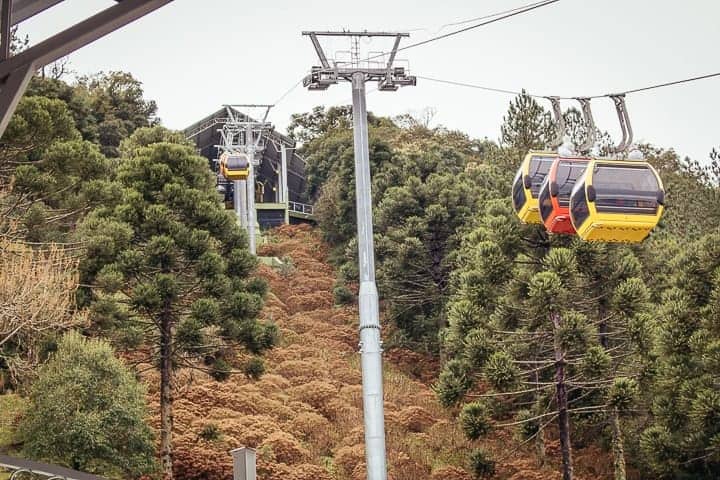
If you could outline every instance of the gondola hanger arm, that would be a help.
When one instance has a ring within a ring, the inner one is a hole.
[[[633,134],[626,106],[625,97],[625,93],[620,94],[614,94],[608,95],[614,102],[621,128],[622,134],[622,139],[620,143],[612,149],[613,153],[625,153],[632,143],[633,138]]]
[[[576,97],[575,99],[580,103],[585,124],[587,129],[587,133],[585,141],[578,147],[578,151],[581,153],[588,151],[592,148],[595,142],[596,132],[596,128],[591,108],[591,97]]]
[[[556,96],[545,97],[550,101],[552,106],[555,123],[556,132],[556,136],[549,144],[550,149],[556,149],[562,145],[564,141],[566,127],[560,103],[560,97]]]

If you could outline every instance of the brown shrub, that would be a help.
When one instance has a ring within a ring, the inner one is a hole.
[[[351,476],[358,465],[362,464],[364,470],[364,463],[365,453],[364,444],[360,443],[352,446],[343,446],[336,450],[334,457],[335,465],[347,476]]]
[[[261,443],[260,448],[271,449],[275,459],[279,462],[289,464],[301,463],[309,458],[309,453],[300,443],[297,439],[287,432],[280,432],[279,431],[270,435]]]
[[[422,432],[435,423],[436,419],[426,410],[421,407],[415,406],[402,408],[399,413],[399,418],[402,426],[412,432]]]
[[[296,435],[306,438],[312,438],[317,436],[321,431],[324,435],[330,428],[330,422],[323,416],[313,412],[304,412],[295,416],[289,421],[288,428]]]
[[[430,470],[428,466],[419,463],[413,459],[405,452],[400,451],[398,452],[391,452],[389,459],[389,470],[388,474],[395,480],[409,480],[424,479],[428,477]]]
[[[292,379],[298,377],[302,379],[307,378],[312,379],[317,372],[317,366],[305,360],[286,360],[276,366],[273,370],[276,373],[288,379]]]
[[[292,295],[287,298],[285,302],[286,304],[291,310],[299,312],[306,311],[315,310],[319,308],[327,308],[333,305],[333,298],[331,292],[326,292],[321,291],[302,295]]]
[[[59,248],[52,246],[46,251],[36,251],[23,245],[0,241],[0,314],[0,345],[6,342],[11,346],[7,351],[13,351],[12,345],[16,345],[16,352],[3,358],[7,377],[14,383],[19,382],[21,377],[31,374],[36,364],[40,361],[39,350],[33,347],[41,338],[40,332],[62,331],[71,327],[86,324],[88,319],[85,313],[72,315],[78,278],[77,260]]]
[[[230,456],[227,452],[217,452],[191,445],[183,444],[176,447],[174,454],[173,472],[176,480],[226,480],[232,477],[232,460]]]
[[[472,476],[463,469],[458,467],[450,466],[444,466],[433,470],[433,471],[430,477],[431,480],[472,480]]]
[[[327,416],[328,411],[327,406],[329,400],[335,398],[337,391],[336,387],[329,383],[321,381],[314,380],[306,384],[293,387],[287,391],[292,397],[310,405],[316,409],[322,414]]]
[[[287,480],[293,478],[291,475],[291,467],[282,463],[277,463],[272,460],[266,460],[260,457],[257,459],[257,478],[264,480]],[[223,479],[227,480],[233,476]]]
[[[319,466],[310,464],[301,464],[293,467],[287,479],[298,480],[332,480],[331,475],[323,468]]]

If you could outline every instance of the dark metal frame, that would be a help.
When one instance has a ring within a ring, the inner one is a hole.
[[[416,86],[416,77],[407,75],[403,67],[393,67],[398,48],[402,38],[409,37],[408,33],[354,31],[341,32],[319,31],[304,31],[301,35],[309,37],[318,56],[321,66],[313,66],[310,74],[304,78],[303,85],[310,90],[325,90],[331,85],[338,83],[339,78],[350,81],[354,73],[360,72],[364,74],[366,81],[378,81],[378,91],[395,91],[401,86]],[[346,37],[394,37],[395,41],[387,62],[385,68],[362,68],[358,66],[342,67],[330,64],[319,41],[317,36]]]
[[[116,4],[37,44],[13,57],[9,56],[11,32],[14,25],[64,1],[62,0],[0,0],[0,136],[3,134],[15,109],[31,78],[37,70],[110,33],[150,13],[171,2],[173,0],[117,0]]]
[[[51,477],[47,480],[57,479],[72,480],[105,480],[104,477],[94,475],[51,464],[18,458],[5,455],[0,455],[0,468],[4,468],[14,472],[13,476],[20,476],[14,474],[27,473],[47,477]]]

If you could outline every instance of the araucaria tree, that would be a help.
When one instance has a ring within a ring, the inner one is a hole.
[[[214,352],[206,349],[219,342],[210,340],[222,338],[224,343],[237,341],[256,353],[271,347],[278,335],[275,325],[258,323],[255,319],[262,306],[263,285],[248,277],[257,263],[248,251],[246,236],[220,202],[214,189],[214,182],[205,159],[197,156],[188,144],[167,142],[177,137],[162,130],[151,132],[140,129],[121,150],[127,154],[120,161],[117,178],[122,194],[115,205],[103,205],[89,214],[80,229],[81,238],[86,242],[87,254],[81,265],[81,282],[88,287],[80,295],[80,301],[89,303],[96,327],[122,335],[124,339],[151,346],[160,372],[161,439],[160,454],[163,479],[172,479],[173,374],[176,363],[191,365],[190,355],[217,356],[213,368],[218,377],[227,376],[228,364]]]
[[[649,321],[646,315],[648,293],[640,277],[639,261],[622,247],[609,250],[562,238],[549,239],[539,227],[520,225],[504,201],[489,202],[477,228],[467,235],[458,257],[454,296],[448,306],[449,328],[443,333],[443,348],[448,359],[437,383],[438,396],[447,406],[469,399],[460,416],[466,435],[476,440],[498,426],[516,426],[527,440],[535,439],[540,462],[544,454],[544,427],[556,419],[560,442],[564,480],[573,479],[571,417],[582,429],[599,428],[609,424],[615,459],[615,479],[625,479],[624,452],[621,418],[635,402],[640,363],[635,360]],[[610,273],[599,281],[591,266],[604,265]],[[476,389],[480,381],[490,389]]]
[[[659,333],[657,378],[653,389],[652,421],[639,438],[641,450],[650,469],[660,478],[709,480],[720,478],[720,356],[720,234],[713,232],[690,244],[670,262],[671,286],[664,293],[664,302],[659,315],[658,329]]]
[[[550,114],[528,94],[523,91],[510,104],[507,115],[503,118],[504,122],[501,128],[501,145],[515,149],[523,155],[532,149],[542,149],[556,134]]]

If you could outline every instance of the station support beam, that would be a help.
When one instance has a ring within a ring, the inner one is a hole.
[[[12,57],[0,59],[0,136],[3,134],[16,107],[32,76],[37,70],[118,29],[173,1],[171,0],[124,0]],[[3,0],[3,9],[6,3],[10,8],[10,24],[24,20],[60,2],[52,1],[18,1],[16,9],[12,8],[12,0]],[[9,46],[8,35],[5,39],[3,50]],[[9,34],[9,28],[3,31],[3,35]]]
[[[12,3],[13,5],[11,17],[12,21],[12,25],[22,22],[60,3],[65,0],[14,0]]]

